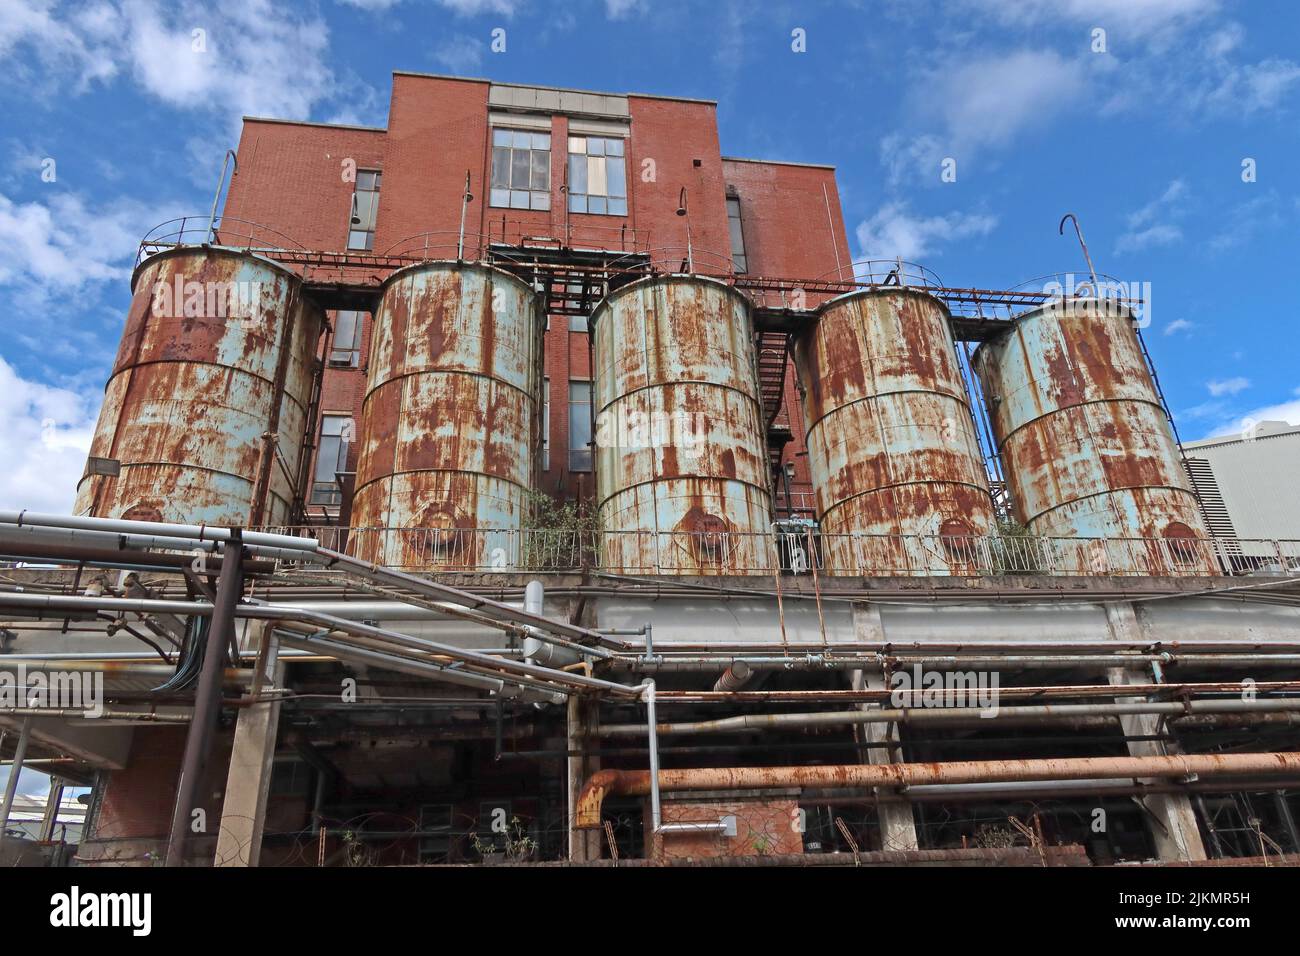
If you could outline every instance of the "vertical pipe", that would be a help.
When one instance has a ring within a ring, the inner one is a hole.
[[[648,741],[650,773],[651,807],[652,828],[651,839],[659,833],[661,826],[661,812],[659,778],[659,758],[657,738],[656,689],[655,681],[647,678],[643,685],[645,689],[644,696],[647,706],[648,728]]]
[[[0,843],[4,840],[7,827],[19,780],[22,771],[30,736],[33,717],[29,714],[24,718],[17,743],[13,760],[10,766],[10,772],[0,810]]]
[[[185,847],[190,829],[190,818],[204,765],[209,752],[219,713],[225,646],[234,628],[234,611],[242,590],[244,553],[241,529],[233,528],[223,551],[223,560],[205,647],[205,652],[196,692],[193,714],[186,741],[165,863],[168,867],[183,866]]]

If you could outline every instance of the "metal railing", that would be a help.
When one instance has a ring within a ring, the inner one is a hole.
[[[975,536],[824,534],[812,528],[766,532],[694,531],[588,531],[533,529],[346,528],[335,526],[280,526],[259,530],[317,538],[324,547],[398,569],[452,572],[502,572],[602,570],[626,574],[770,574],[778,571],[847,576],[1002,576],[1008,575],[1189,577],[1223,575],[1300,575],[1300,540],[1207,538],[1073,538],[1014,535]]]
[[[301,244],[277,230],[256,222],[224,216],[213,219],[206,215],[182,217],[161,223],[151,229],[139,242],[134,267],[151,256],[178,246],[193,246],[210,245],[239,249],[249,252],[258,251],[269,253],[286,250],[305,250]]]

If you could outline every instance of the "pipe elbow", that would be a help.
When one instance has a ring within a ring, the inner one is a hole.
[[[598,829],[601,825],[603,802],[607,795],[621,793],[624,774],[620,770],[606,769],[595,772],[589,777],[581,789],[576,802],[575,825],[577,829]]]

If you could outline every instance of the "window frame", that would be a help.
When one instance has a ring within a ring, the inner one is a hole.
[[[336,477],[338,473],[346,471],[352,442],[343,438],[346,427],[342,424],[354,418],[350,413],[321,413],[317,436],[316,458],[312,473],[312,483],[309,496],[309,504],[327,507],[341,507],[343,490],[339,485]],[[339,439],[333,456],[334,464],[327,481],[321,481],[321,466],[330,459],[325,456],[326,439]],[[326,434],[326,425],[331,420],[339,420],[339,433]]]
[[[727,195],[726,199],[731,255],[734,271],[738,274],[748,274],[748,256],[744,239],[744,222],[740,199],[738,195]],[[731,215],[734,204],[735,216]]]
[[[591,379],[576,379],[570,378],[568,388],[569,407],[568,452],[568,470],[572,473],[588,473],[594,471],[594,429],[592,421],[593,396]],[[574,386],[586,386],[586,401],[574,401]],[[575,435],[586,433],[587,441],[578,447],[574,445]],[[575,412],[578,408],[584,410],[580,419],[575,419]],[[580,423],[581,428],[575,428],[575,420]]]
[[[331,368],[360,368],[362,334],[364,326],[364,316],[369,313],[358,310],[337,310],[334,319],[334,331],[330,341],[330,350],[326,362]],[[349,346],[343,347],[338,344],[338,334],[345,314],[355,317]],[[341,355],[348,356],[340,359]]]
[[[624,137],[599,135],[571,134],[567,137],[566,184],[567,192],[566,205],[569,213],[623,217],[628,216],[627,141]],[[579,176],[577,158],[585,159]],[[601,191],[592,191],[593,180],[599,183]],[[610,158],[619,160],[616,166],[610,163]],[[617,175],[611,177],[611,169],[618,169]],[[580,144],[581,152],[575,152],[575,144]],[[600,144],[596,151],[592,150],[593,144]],[[594,201],[599,203],[599,208],[593,208]],[[613,179],[620,182],[612,185]]]
[[[346,247],[348,251],[373,251],[382,181],[382,169],[357,169],[348,217],[348,231]],[[366,199],[368,219],[362,218],[361,199],[363,195],[371,198]],[[351,222],[354,217],[362,220],[356,226]],[[355,243],[358,236],[362,237],[359,245]]]
[[[488,207],[523,211],[550,211],[551,167],[552,136],[550,132],[504,126],[491,126],[489,137],[489,172]],[[514,182],[517,163],[516,152],[527,153],[527,160],[522,160],[529,184],[527,189],[516,187]],[[500,143],[498,134],[508,135],[512,141],[508,144]],[[518,193],[526,194],[526,201],[522,205],[515,202]],[[506,150],[505,164],[499,165],[500,150]],[[526,137],[527,146],[519,143],[517,137]],[[545,147],[538,145],[538,139],[545,139]],[[500,183],[502,171],[505,175],[505,184]],[[545,180],[538,184],[539,177]]]

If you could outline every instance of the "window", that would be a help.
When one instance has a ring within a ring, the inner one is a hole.
[[[592,435],[591,408],[591,382],[574,380],[569,382],[569,470],[575,472],[592,470],[592,450],[590,446]]]
[[[550,383],[549,378],[544,378],[543,393],[543,426],[542,449],[542,471],[549,471],[550,465],[550,452],[549,448],[550,430]]]
[[[359,365],[361,332],[363,324],[362,313],[355,311],[340,311],[335,314],[334,332],[328,364],[335,366],[357,367]]]
[[[568,178],[569,212],[617,215],[627,215],[627,196],[624,161],[624,142],[622,138],[570,137],[568,141],[569,147]]]
[[[740,202],[738,198],[728,197],[726,201],[730,234],[731,249],[735,271],[742,274],[747,272],[747,260],[744,243],[741,215]]]
[[[490,197],[490,206],[517,209],[550,210],[550,134],[504,129],[493,129],[492,171]]]
[[[348,449],[353,433],[352,418],[346,415],[323,415],[322,419],[316,465],[310,501],[314,504],[338,507],[342,502],[342,491],[336,479],[337,473],[347,471]]]
[[[372,250],[373,246],[381,180],[381,173],[377,171],[358,170],[353,198],[347,248],[351,250]]]

